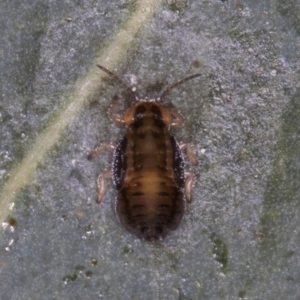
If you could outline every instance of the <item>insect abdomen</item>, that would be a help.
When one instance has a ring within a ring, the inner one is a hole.
[[[182,190],[174,185],[173,181],[166,177],[155,177],[153,181],[151,176],[147,177],[141,178],[132,181],[129,185],[121,189],[118,198],[117,207],[117,211],[121,222],[129,231],[134,233],[141,238],[151,241],[157,240],[161,237],[165,237],[170,230],[174,230],[179,224],[182,218],[184,210]]]
[[[156,240],[161,237],[165,237],[169,231],[175,229],[179,224],[182,218],[184,210],[182,187],[183,187],[183,166],[181,153],[173,137],[170,136],[165,125],[152,118],[139,120],[138,124],[134,123],[130,126],[125,138],[119,144],[117,148],[119,152],[115,156],[114,168],[117,174],[123,174],[119,181],[119,194],[117,202],[117,210],[121,223],[130,231],[134,233],[138,236],[147,240]]]

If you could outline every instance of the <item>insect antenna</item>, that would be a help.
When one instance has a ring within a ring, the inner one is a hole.
[[[132,97],[133,97],[134,100],[136,97],[134,93],[134,92],[131,87],[130,87],[114,73],[103,66],[99,65],[97,65],[100,69],[112,77],[123,87],[130,92]]]
[[[198,74],[194,74],[183,79],[170,85],[166,87],[164,91],[163,91],[161,95],[158,99],[158,100],[162,101],[163,98],[172,90],[182,84],[189,80],[193,79],[202,75],[199,73]]]

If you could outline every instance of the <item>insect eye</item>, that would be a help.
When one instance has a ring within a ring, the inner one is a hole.
[[[146,111],[146,107],[143,105],[141,105],[136,108],[134,117],[135,119],[139,119],[143,117],[144,117],[144,115]]]
[[[156,119],[157,118],[162,118],[162,115],[160,110],[158,106],[154,105],[152,105],[151,110],[153,113]]]

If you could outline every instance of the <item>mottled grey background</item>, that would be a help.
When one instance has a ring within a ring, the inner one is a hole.
[[[194,170],[197,178],[193,203],[187,206],[185,217],[180,227],[157,246],[151,246],[128,233],[121,226],[114,212],[115,189],[111,185],[103,202],[95,205],[97,175],[110,164],[111,156],[107,154],[93,162],[86,161],[86,155],[101,142],[118,140],[124,131],[111,123],[106,112],[114,93],[123,91],[114,85],[108,84],[64,133],[61,139],[37,171],[33,183],[22,190],[9,219],[11,225],[2,231],[0,238],[0,299],[295,299],[299,299],[300,291],[300,181],[300,101],[299,90],[300,50],[300,2],[296,0],[284,1],[179,0],[165,1],[148,28],[137,37],[132,49],[115,71],[129,83],[133,75],[137,76],[140,95],[152,95],[148,85],[169,83],[199,71],[204,75],[183,85],[167,97],[185,116],[185,126],[173,133],[177,138],[195,145],[200,164]],[[10,175],[10,171],[25,155],[62,103],[63,96],[72,90],[75,80],[88,72],[96,55],[110,40],[117,27],[124,22],[135,7],[134,1],[24,1],[2,1],[0,5],[0,87],[0,167],[1,187]]]

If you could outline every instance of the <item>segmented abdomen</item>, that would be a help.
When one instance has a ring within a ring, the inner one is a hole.
[[[113,163],[113,178],[119,192],[117,203],[117,212],[121,222],[129,231],[146,240],[156,240],[161,237],[165,237],[170,230],[174,230],[179,224],[182,218],[184,210],[183,196],[184,174],[184,167],[181,152],[174,138],[170,136],[165,127],[150,126],[145,122],[140,126],[130,127],[125,137],[119,143],[115,151]]]
[[[181,189],[173,185],[167,185],[166,178],[160,178],[161,182],[157,182],[157,186],[151,185],[146,181],[144,183],[136,181],[134,184],[127,187],[122,188],[118,197],[117,204],[117,212],[121,222],[128,230],[140,237],[150,241],[159,239],[161,237],[165,237],[170,230],[174,230],[179,224],[182,218],[184,210],[183,199],[183,195]]]

